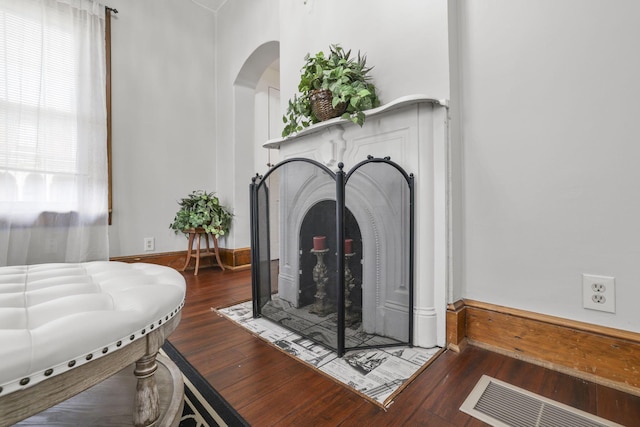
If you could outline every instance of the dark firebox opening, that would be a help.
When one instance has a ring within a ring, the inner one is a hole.
[[[308,211],[303,220],[299,237],[300,259],[300,295],[299,303],[300,307],[305,307],[314,303],[317,290],[316,284],[313,279],[313,269],[317,262],[317,257],[312,253],[313,245],[313,237],[320,236],[326,236],[326,246],[329,250],[327,254],[323,259],[328,271],[328,285],[326,289],[328,304],[337,310],[336,296],[337,290],[337,276],[336,255],[337,251],[336,234],[336,202],[332,200],[325,200],[317,203]],[[362,319],[362,238],[359,226],[353,214],[345,208],[345,238],[352,240],[351,244],[353,256],[348,257],[347,262],[355,285],[349,292],[350,309],[355,318]]]

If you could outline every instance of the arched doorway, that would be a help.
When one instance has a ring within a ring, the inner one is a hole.
[[[230,247],[243,248],[248,245],[249,239],[248,231],[249,227],[249,210],[247,194],[247,178],[256,173],[255,167],[256,147],[256,88],[266,70],[279,60],[280,50],[280,45],[278,41],[269,41],[259,46],[246,58],[233,83],[233,101],[225,106],[221,106],[217,108],[228,108],[232,110],[231,127],[233,129],[230,141],[222,141],[219,146],[228,152],[232,150],[233,174],[232,181],[233,185],[234,221],[230,236]]]

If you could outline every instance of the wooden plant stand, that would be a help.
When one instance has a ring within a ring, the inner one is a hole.
[[[188,249],[185,264],[181,271],[185,271],[189,265],[191,258],[195,258],[196,260],[194,276],[198,274],[200,262],[200,258],[215,257],[216,260],[219,267],[224,271],[225,269],[220,259],[217,236],[212,233],[207,233],[203,228],[193,228],[186,231],[189,235]],[[201,252],[201,236],[204,235],[206,246],[206,251]],[[213,241],[214,249],[212,252],[209,243],[209,234],[211,234]],[[194,254],[193,245],[194,239],[196,240],[196,245],[195,252]]]

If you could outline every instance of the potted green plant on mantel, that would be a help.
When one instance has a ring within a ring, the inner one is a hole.
[[[312,56],[308,53],[305,57],[305,63],[301,70],[301,78],[298,88],[300,95],[295,95],[289,101],[287,110],[283,118],[285,125],[281,136],[285,137],[301,130],[313,124],[339,116],[362,126],[365,120],[363,111],[380,106],[375,86],[372,82],[369,74],[372,68],[366,66],[366,55],[357,54],[356,58],[351,58],[351,50],[346,51],[339,45],[331,45],[329,55],[325,56],[324,52],[319,52]]]
[[[177,234],[181,232],[188,236],[189,232],[198,229],[203,229],[205,233],[210,233],[217,237],[227,234],[230,228],[233,214],[225,207],[221,205],[218,198],[213,192],[209,193],[202,190],[196,190],[178,202],[180,208],[176,214],[174,219],[170,226]]]

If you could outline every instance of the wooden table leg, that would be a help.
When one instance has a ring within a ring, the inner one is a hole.
[[[221,269],[224,271],[225,269],[220,259],[218,241],[216,235],[212,233],[211,234],[215,251],[216,252],[212,253],[209,241],[209,233],[208,233],[202,229],[193,229],[189,231],[189,239],[187,257],[184,266],[181,271],[185,271],[189,265],[190,261],[192,257],[196,258],[194,275],[197,275],[199,271],[200,260],[202,256],[211,256],[215,255],[216,260]],[[206,252],[201,255],[201,238],[204,233],[205,243],[206,241]],[[195,239],[195,255],[193,247]]]
[[[137,382],[134,404],[133,422],[136,427],[144,427],[155,425],[160,416],[160,403],[158,388],[156,381],[155,374],[158,367],[156,358],[160,348],[165,341],[167,334],[167,326],[173,322],[178,323],[181,315],[177,315],[163,326],[148,332],[144,339],[146,343],[146,350],[144,355],[136,361],[134,372]]]
[[[154,423],[160,417],[159,395],[155,377],[155,373],[157,368],[156,354],[144,356],[136,362],[134,373],[137,379],[137,384],[134,403],[134,409],[133,420],[136,427],[148,426]]]
[[[196,262],[194,276],[198,274],[199,267],[200,261],[200,253],[201,237],[201,233],[195,233],[197,234],[196,245]]]
[[[219,254],[219,250],[217,237],[213,234],[212,234],[215,252],[215,256],[218,264],[222,270],[223,272],[225,269],[220,259]]]
[[[181,271],[185,271],[189,264],[191,258],[192,250],[192,246],[195,235],[195,233],[189,233],[189,238],[188,249],[185,264]]]

